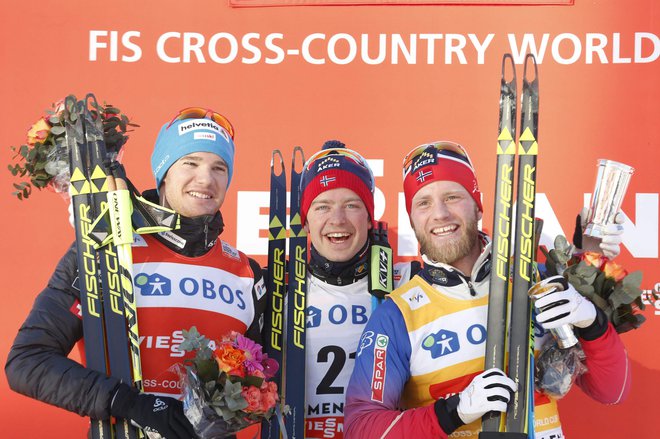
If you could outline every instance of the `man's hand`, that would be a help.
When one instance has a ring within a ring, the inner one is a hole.
[[[494,368],[486,371],[475,377],[469,385],[459,395],[460,400],[457,407],[457,411],[460,418],[466,425],[480,418],[487,413],[491,411],[505,412],[512,395],[517,389],[517,384],[509,378],[499,369]]]
[[[602,238],[594,238],[583,234],[587,224],[586,223],[588,210],[585,206],[582,210],[579,215],[580,234],[582,239],[581,246],[575,245],[584,251],[588,251],[601,253],[610,259],[616,258],[620,253],[620,246],[622,242],[622,237],[624,230],[622,225],[625,219],[622,211],[619,211],[615,217],[615,222],[609,225],[604,228]]]
[[[530,290],[541,289],[548,291],[534,296],[537,299],[533,302],[539,313],[536,317],[536,321],[546,330],[557,328],[566,324],[570,324],[579,328],[585,328],[591,325],[595,320],[597,313],[595,306],[586,298],[579,293],[575,289],[563,276],[552,276],[534,285]]]
[[[185,439],[198,438],[192,426],[184,414],[182,402],[172,398],[142,393],[122,382],[118,388],[111,403],[111,415],[122,418],[129,419],[146,431],[158,433],[166,439]]]

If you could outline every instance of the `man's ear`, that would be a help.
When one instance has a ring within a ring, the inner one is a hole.
[[[303,227],[307,235],[309,235],[310,230],[309,229],[308,221],[306,219],[305,225]]]

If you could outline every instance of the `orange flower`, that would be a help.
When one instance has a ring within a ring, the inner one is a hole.
[[[49,135],[51,127],[49,123],[42,117],[31,127],[27,134],[27,144],[32,147],[38,142],[43,143]]]
[[[233,372],[234,375],[242,376],[236,373],[236,370],[242,371],[242,365],[245,360],[244,352],[239,349],[237,349],[228,344],[220,344],[216,351],[216,358],[220,369],[226,373]]]
[[[606,277],[610,278],[617,282],[621,281],[628,273],[623,267],[616,263],[612,261],[607,261],[604,265],[602,269]]]
[[[608,261],[608,258],[599,253],[593,252],[586,252],[581,255],[580,259],[584,261],[588,264],[598,269],[600,269],[604,263]]]

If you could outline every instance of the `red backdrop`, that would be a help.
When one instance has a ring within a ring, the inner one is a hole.
[[[659,288],[658,249],[658,178],[660,45],[658,7],[654,0],[619,1],[576,1],[574,6],[367,6],[232,8],[222,1],[174,2],[130,2],[123,0],[100,4],[79,1],[39,2],[27,0],[5,8],[0,28],[1,94],[0,163],[11,163],[9,146],[24,143],[26,131],[51,103],[69,93],[81,95],[89,91],[127,112],[141,127],[132,133],[123,158],[132,180],[140,188],[150,187],[149,157],[158,128],[178,110],[191,104],[211,107],[228,115],[237,128],[236,174],[223,209],[227,227],[223,237],[263,260],[264,241],[258,238],[266,227],[261,191],[266,191],[271,149],[280,147],[287,155],[294,145],[304,146],[309,154],[329,138],[339,138],[377,163],[377,185],[384,195],[377,208],[396,230],[407,226],[398,202],[401,157],[412,147],[430,140],[451,139],[467,146],[476,165],[486,205],[484,228],[490,229],[498,107],[500,63],[503,52],[520,52],[521,40],[534,41],[539,60],[541,103],[538,176],[539,210],[550,224],[546,239],[561,231],[571,235],[574,216],[592,191],[599,157],[622,161],[636,168],[623,208],[629,220],[620,262],[630,269],[644,270],[644,289]],[[44,191],[21,203],[10,195],[13,178],[7,171],[0,172],[0,234],[3,252],[0,358],[4,360],[17,330],[74,233],[67,223],[66,205],[55,195]],[[650,306],[645,313],[648,321],[640,330],[623,335],[631,359],[634,378],[631,397],[622,405],[604,408],[575,391],[560,404],[565,433],[572,438],[655,438],[653,419],[648,417],[660,388],[660,357],[655,348],[654,332],[660,327],[660,307]],[[0,421],[7,437],[83,437],[87,425],[83,418],[12,393],[0,373]],[[394,249],[404,256],[410,249],[393,238]]]

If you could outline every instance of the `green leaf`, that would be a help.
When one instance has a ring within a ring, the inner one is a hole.
[[[640,288],[642,281],[642,272],[638,270],[628,274],[623,280],[622,283],[625,285],[633,286],[637,288]]]
[[[262,378],[250,375],[247,375],[242,381],[244,386],[253,386],[257,388],[260,388],[263,383],[264,379]]]
[[[603,290],[604,292],[603,286],[605,282],[605,276],[603,272],[598,272],[594,280],[593,285],[595,292],[600,293],[599,295],[602,295]]]
[[[593,294],[589,299],[598,307],[602,310],[606,310],[604,309],[607,308],[608,304],[606,300],[596,294]]]
[[[621,286],[617,286],[609,297],[609,301],[613,308],[616,309],[623,305],[630,303],[630,301],[627,296],[623,287]]]
[[[21,145],[20,149],[19,150],[20,155],[25,158],[27,157],[29,151],[27,145]]]
[[[111,106],[107,106],[105,109],[105,112],[111,114],[120,114],[121,112],[121,110],[117,108]]]
[[[218,377],[219,373],[219,368],[218,363],[214,360],[206,360],[202,361],[196,361],[196,367],[197,373],[201,381],[206,382],[215,382]]]
[[[55,125],[60,123],[60,119],[57,115],[53,114],[48,119],[48,121],[52,124],[50,125]]]
[[[64,126],[58,125],[51,127],[51,132],[54,136],[58,136],[65,133],[66,130]]]

